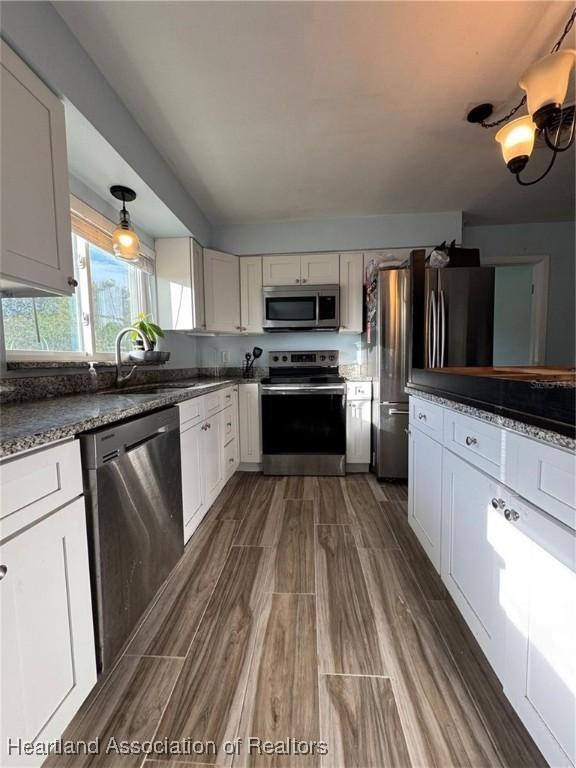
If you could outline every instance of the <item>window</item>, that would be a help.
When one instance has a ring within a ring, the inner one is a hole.
[[[144,255],[136,265],[122,260],[113,255],[110,236],[100,228],[104,219],[95,212],[91,212],[98,226],[92,224],[85,218],[80,219],[73,213],[73,232],[72,237],[76,279],[79,284],[73,297],[2,298],[5,343],[8,358],[49,358],[72,359],[86,357],[96,359],[113,354],[116,335],[121,328],[131,324],[139,312],[151,313],[154,264],[152,258]],[[86,215],[87,209],[84,205],[81,212]],[[106,223],[113,229],[112,222]]]

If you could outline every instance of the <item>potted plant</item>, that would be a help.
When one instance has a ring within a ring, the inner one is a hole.
[[[150,345],[150,349],[154,350],[158,338],[163,338],[165,335],[161,328],[150,320],[150,315],[143,313],[139,313],[132,325],[135,328],[141,331],[146,337]],[[143,343],[141,338],[136,333],[132,333],[130,337],[135,349],[142,350],[143,348]]]

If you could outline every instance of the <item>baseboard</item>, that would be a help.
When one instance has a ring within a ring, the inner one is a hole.
[[[245,462],[247,463],[240,463],[238,467],[238,471],[249,472],[262,472],[262,463],[255,463],[249,462],[251,463]]]
[[[357,463],[352,464],[346,464],[346,473],[365,473],[369,472],[370,467],[369,463],[363,463],[365,464]]]

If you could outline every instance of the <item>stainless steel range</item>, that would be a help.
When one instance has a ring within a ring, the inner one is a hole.
[[[261,387],[263,463],[264,475],[345,475],[346,423],[346,388],[344,380],[338,373],[339,351],[331,350],[317,351],[281,351],[269,353],[269,377],[262,380]]]

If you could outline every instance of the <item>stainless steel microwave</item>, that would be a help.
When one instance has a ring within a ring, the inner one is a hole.
[[[264,287],[263,292],[263,327],[265,331],[316,330],[337,330],[340,324],[339,313],[339,296],[340,290],[338,285],[318,285],[316,286],[302,286],[295,288],[284,286]]]

